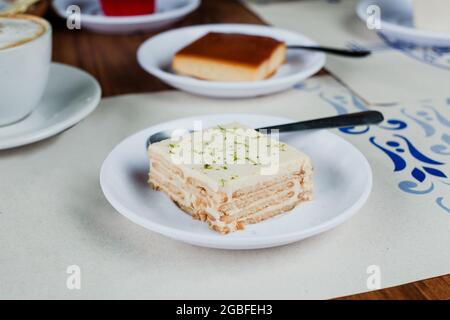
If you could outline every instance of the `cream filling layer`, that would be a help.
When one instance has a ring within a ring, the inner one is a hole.
[[[300,196],[304,193],[307,199],[312,191],[312,187],[309,183],[304,189],[301,185],[300,179],[294,179],[289,182],[293,182],[293,186],[285,191],[266,198],[260,198],[256,201],[251,201],[246,205],[231,213],[227,222],[221,220],[224,216],[223,212],[219,211],[216,203],[205,203],[206,206],[199,208],[214,218],[211,223],[221,228],[228,227],[234,229],[234,226],[237,221],[249,219],[256,219],[269,213],[280,209],[287,206],[291,206],[301,202]],[[194,210],[199,209],[196,204],[199,198],[205,200],[205,196],[195,192],[192,188],[178,187],[187,185],[179,175],[170,175],[170,172],[157,170],[154,166],[150,174],[150,180],[155,186],[159,187],[175,200],[185,207],[191,208]],[[279,199],[292,192],[293,194],[289,197],[289,201],[279,201]],[[232,200],[226,204],[231,204],[237,200]],[[257,194],[261,190],[256,190],[253,194]],[[304,180],[309,180],[305,175]],[[228,199],[232,198],[230,194]]]

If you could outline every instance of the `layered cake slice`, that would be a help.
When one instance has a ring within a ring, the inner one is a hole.
[[[211,229],[224,234],[243,229],[246,224],[257,223],[292,209],[301,202],[312,199],[312,167],[309,157],[302,152],[269,136],[237,123],[210,128],[202,131],[181,135],[150,145],[148,151],[150,163],[149,182],[154,189],[163,191],[183,210],[196,219],[206,221]]]
[[[184,48],[175,54],[172,64],[173,69],[179,74],[191,76],[202,79],[217,81],[252,81],[261,80],[271,76],[285,60],[286,48],[284,43],[269,37],[251,35],[245,34],[223,33],[211,32],[200,38]]]

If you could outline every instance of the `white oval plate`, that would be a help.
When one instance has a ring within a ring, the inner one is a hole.
[[[102,13],[98,0],[53,0],[53,7],[60,17],[67,19],[69,13],[65,12],[70,5],[76,5],[80,7],[81,11],[81,25],[87,29],[97,32],[103,33],[122,34],[147,31],[156,31],[168,26],[178,21],[196,9],[200,4],[201,0],[157,0],[156,12],[152,14],[135,16],[123,16],[118,17],[106,16]]]
[[[138,61],[142,68],[156,77],[178,89],[200,95],[225,98],[234,98],[249,97],[268,94],[288,89],[303,80],[314,74],[322,68],[325,63],[325,54],[318,52],[295,50],[288,50],[287,60],[272,77],[264,80],[252,82],[222,82],[202,80],[175,74],[170,67],[172,59],[175,53],[185,46],[209,32],[240,33],[267,36],[275,38],[290,44],[307,45],[318,45],[310,39],[300,34],[285,30],[266,26],[242,24],[212,24],[181,28],[162,33],[147,40],[140,47],[137,55]]]
[[[150,127],[127,138],[114,148],[102,165],[100,175],[100,184],[106,198],[117,211],[132,221],[146,228],[177,240],[200,246],[227,249],[252,249],[278,246],[297,241],[328,230],[342,223],[358,211],[368,198],[372,185],[372,172],[369,164],[363,155],[352,145],[336,135],[324,130],[320,131],[286,134],[280,139],[305,151],[312,159],[314,170],[314,200],[300,205],[290,212],[254,225],[247,225],[245,230],[223,235],[209,229],[206,223],[194,219],[182,211],[162,192],[151,190],[147,184],[148,170],[148,162],[145,146],[147,138],[152,134],[162,130],[178,128],[192,128],[194,120],[201,120],[204,127],[233,122],[237,119],[244,124],[255,127],[291,122],[291,119],[260,115],[240,114],[227,114],[223,115],[208,115],[176,120]]]
[[[10,125],[4,126],[0,126],[0,150],[16,147],[39,141],[57,134],[74,125],[90,114],[95,109],[99,102],[101,97],[101,88],[97,81],[89,74],[79,69],[59,63],[52,63],[50,70],[48,84],[41,100],[31,114],[22,120]]]
[[[376,5],[380,8],[381,18],[381,32],[395,39],[402,40],[411,43],[427,46],[450,46],[450,33],[441,33],[423,30],[414,28],[413,19],[412,4],[412,0],[363,0],[358,3],[356,9],[357,15],[365,24],[368,18],[367,9],[369,5]]]

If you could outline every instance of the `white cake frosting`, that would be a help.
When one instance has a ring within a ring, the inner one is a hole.
[[[46,29],[44,25],[32,19],[20,18],[0,17],[0,50],[3,49],[13,47],[32,40],[38,37],[44,33]]]

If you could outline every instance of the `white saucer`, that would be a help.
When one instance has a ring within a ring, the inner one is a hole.
[[[66,19],[69,13],[65,12],[70,5],[76,5],[80,7],[81,11],[81,27],[97,32],[118,34],[123,33],[132,33],[142,31],[155,31],[161,29],[174,23],[181,19],[196,9],[200,4],[201,0],[160,0],[156,2],[156,12],[152,14],[135,16],[114,17],[110,16],[105,16],[101,10],[100,4],[98,0],[53,0],[53,7],[59,16]]]
[[[366,23],[368,17],[367,10],[368,6],[375,5],[380,8],[381,16],[381,28],[380,32],[394,39],[425,46],[450,46],[450,33],[441,33],[417,29],[414,26],[413,19],[412,4],[412,0],[361,0],[357,6],[356,10],[357,14],[364,23]]]
[[[55,135],[79,122],[94,110],[100,101],[101,95],[101,89],[97,81],[89,74],[79,69],[62,64],[52,63],[50,70],[49,79],[46,90],[40,102],[33,112],[24,119],[20,121],[10,125],[0,127],[0,150],[16,147],[32,143],[49,137]]]
[[[310,45],[318,45],[310,39],[300,34],[285,30],[266,26],[242,24],[211,24],[182,28],[162,33],[145,41],[138,50],[138,61],[142,68],[172,86],[185,91],[200,95],[215,97],[232,98],[249,97],[268,94],[288,89],[303,80],[314,74],[322,68],[325,63],[325,54],[318,52],[295,50],[288,50],[287,60],[274,76],[261,81],[249,82],[219,82],[202,80],[175,74],[170,67],[174,54],[183,47],[210,31],[252,34],[273,37],[289,44]]]
[[[237,119],[244,124],[256,127],[292,122],[292,119],[260,115],[239,114],[201,116],[181,119],[153,126],[130,136],[114,148],[103,163],[100,174],[100,182],[104,195],[114,208],[130,220],[146,228],[177,240],[200,246],[228,249],[251,249],[277,246],[297,241],[328,230],[342,223],[358,211],[368,198],[372,185],[372,174],[370,166],[366,159],[358,150],[345,140],[325,130],[284,135],[281,140],[301,149],[311,156],[315,172],[314,184],[315,200],[302,204],[290,212],[257,224],[246,226],[245,230],[226,235],[222,235],[208,229],[207,224],[194,219],[183,212],[162,192],[151,190],[147,184],[148,172],[148,161],[145,148],[147,138],[152,134],[161,130],[179,128],[192,128],[194,119],[203,121],[203,127],[232,122]]]

